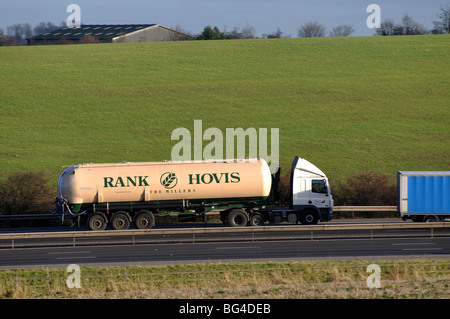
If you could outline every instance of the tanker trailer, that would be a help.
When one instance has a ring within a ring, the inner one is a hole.
[[[61,175],[58,182],[58,196],[55,203],[62,219],[66,213],[78,218],[87,217],[87,227],[92,230],[104,230],[109,223],[114,230],[127,229],[132,223],[139,229],[152,228],[155,223],[155,216],[171,214],[181,217],[202,216],[206,222],[206,213],[214,209],[222,210],[221,219],[224,224],[231,226],[245,226],[249,221],[251,225],[260,225],[267,221],[274,222],[287,220],[292,222],[315,223],[319,220],[326,220],[317,205],[313,204],[311,196],[305,195],[312,190],[292,188],[305,193],[302,199],[307,201],[299,203],[300,196],[292,196],[292,203],[289,209],[272,210],[264,207],[277,204],[277,193],[279,174],[272,175],[265,159],[234,159],[230,160],[209,160],[190,162],[147,162],[135,163],[131,162],[96,164],[80,164],[67,168]],[[307,210],[315,217],[305,218],[298,212]],[[319,183],[326,184],[326,176],[319,175]],[[294,165],[292,174],[299,177],[297,164]],[[302,164],[309,163],[311,167],[316,167],[303,159]],[[327,212],[331,214],[331,208],[327,208]],[[300,163],[297,156],[295,162]],[[312,173],[317,178],[318,174]]]

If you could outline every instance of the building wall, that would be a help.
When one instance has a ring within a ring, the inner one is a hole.
[[[160,25],[156,25],[148,28],[131,33],[118,37],[112,39],[112,42],[148,42],[169,41],[173,41],[192,40],[196,38],[188,35],[166,27]]]

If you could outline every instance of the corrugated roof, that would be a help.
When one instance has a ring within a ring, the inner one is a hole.
[[[68,28],[70,27],[63,28],[39,35],[30,38],[31,41],[36,40],[58,40],[63,39],[73,41],[78,41],[88,36],[92,36],[100,40],[110,39],[126,34],[130,33],[156,25],[157,24],[132,24],[128,25],[82,25],[78,28]]]

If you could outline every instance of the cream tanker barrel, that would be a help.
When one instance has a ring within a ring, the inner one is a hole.
[[[75,212],[79,210],[82,204],[100,203],[149,201],[184,200],[194,201],[199,200],[222,199],[266,199],[270,194],[272,178],[268,163],[263,159],[246,159],[241,160],[207,161],[185,163],[181,162],[152,162],[130,163],[94,164],[81,164],[68,168],[61,174],[58,184],[58,196],[68,202]]]

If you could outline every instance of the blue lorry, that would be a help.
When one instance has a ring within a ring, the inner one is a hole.
[[[447,218],[450,218],[450,171],[399,171],[397,174],[397,187],[398,197],[397,210],[401,217],[405,220],[409,218],[417,222],[432,222],[443,221]]]

